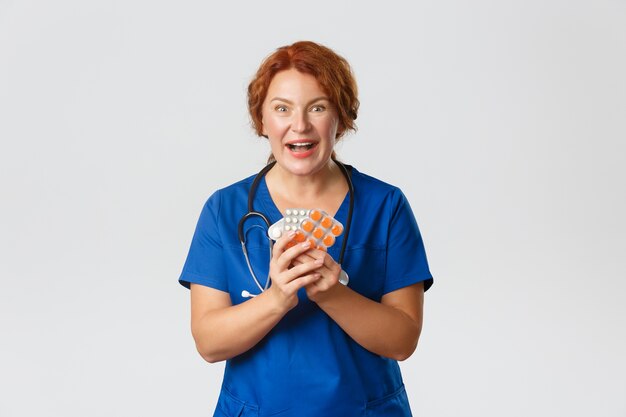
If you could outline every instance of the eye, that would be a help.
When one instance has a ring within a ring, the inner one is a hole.
[[[311,109],[311,111],[316,112],[322,112],[326,110],[326,107],[324,105],[318,104],[319,105],[314,105]]]
[[[278,105],[275,107],[275,111],[280,112],[285,112],[287,111],[287,107],[284,105]]]

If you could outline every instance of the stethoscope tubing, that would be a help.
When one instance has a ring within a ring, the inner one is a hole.
[[[243,215],[238,224],[238,236],[249,271],[255,283],[261,292],[265,291],[269,286],[270,281],[269,272],[263,287],[257,277],[250,262],[246,247],[244,227],[246,221],[252,217],[258,217],[262,219],[268,229],[271,225],[269,219],[262,213],[254,210],[253,202],[259,182],[271,168],[275,165],[276,161],[273,161],[265,166],[255,177],[248,193],[248,209],[247,213]],[[349,191],[349,206],[346,225],[338,262],[341,266],[343,263],[344,257],[351,226],[354,204],[354,189],[352,181],[350,177],[350,173],[344,164],[333,158],[333,160],[339,167],[346,180]],[[268,237],[270,248],[270,260],[272,256],[273,241]],[[244,290],[242,293],[253,297],[254,295]]]
[[[348,186],[349,192],[349,208],[347,218],[347,222],[340,252],[338,263],[341,265],[343,264],[344,255],[351,227],[352,218],[354,205],[354,189],[350,174],[347,169],[343,163],[339,162],[333,158],[333,160],[340,168],[346,180]]]

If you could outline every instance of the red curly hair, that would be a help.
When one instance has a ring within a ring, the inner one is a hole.
[[[356,131],[355,119],[356,121],[359,105],[357,86],[352,71],[348,62],[329,48],[310,41],[300,41],[291,45],[280,47],[263,61],[256,74],[248,86],[248,107],[254,129],[259,136],[268,137],[262,134],[262,106],[273,78],[278,72],[293,68],[300,72],[314,76],[337,110],[339,121],[339,128],[335,139],[339,139],[348,130]]]

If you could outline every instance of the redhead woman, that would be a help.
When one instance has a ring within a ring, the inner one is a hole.
[[[248,88],[249,110],[255,132],[268,140],[271,153],[269,164],[260,172],[213,193],[204,205],[179,282],[191,290],[191,328],[198,352],[208,362],[227,361],[215,416],[411,416],[411,412],[398,363],[414,353],[421,333],[424,293],[433,283],[420,233],[410,205],[401,190],[337,160],[334,145],[355,126],[359,106],[355,79],[346,60],[327,47],[311,42],[299,42],[277,49],[261,65]],[[339,229],[326,245],[301,236],[302,216],[318,220],[313,213],[318,213]]]

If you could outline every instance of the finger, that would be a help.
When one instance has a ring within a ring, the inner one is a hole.
[[[327,253],[329,252],[322,250],[314,248],[312,248],[307,251],[306,250],[306,255],[314,259],[318,259],[328,257],[331,259],[333,258]]]
[[[323,266],[323,262],[320,260],[315,260],[313,261],[299,264],[286,271],[283,275],[283,282],[289,282],[297,279],[302,276],[306,275],[318,269]]]
[[[309,253],[311,251],[307,251],[303,253],[294,258],[294,264],[296,261],[300,263],[310,262],[319,259],[313,256]]]
[[[310,248],[310,242],[306,241],[296,245],[286,250],[278,257],[277,261],[277,265],[282,269],[286,269],[292,262],[296,257],[305,252]]]
[[[324,263],[324,266],[332,270],[335,266],[339,266],[338,265],[332,257],[327,252],[317,249],[312,249],[308,251],[305,254],[315,259],[323,259]]]
[[[316,250],[308,250],[305,254],[301,255],[301,260],[305,256],[307,256],[314,259],[319,256],[318,259],[323,261],[322,265],[318,270],[322,275],[323,280],[326,280],[328,277],[332,281],[339,281],[342,269],[341,265],[336,262],[329,254],[324,251]],[[318,281],[322,283],[322,280]]]
[[[321,278],[321,274],[317,273],[313,273],[308,275],[302,276],[290,282],[287,286],[290,291],[297,292],[301,288],[311,284],[317,281]]]
[[[295,235],[295,232],[290,232],[282,235],[279,239],[277,239],[273,246],[273,257],[279,257],[285,250],[286,245],[290,242]]]
[[[315,258],[305,253],[301,255],[292,262],[293,266],[304,264],[315,262],[319,266],[316,270],[324,276],[332,272],[331,268],[325,265],[325,258]]]

